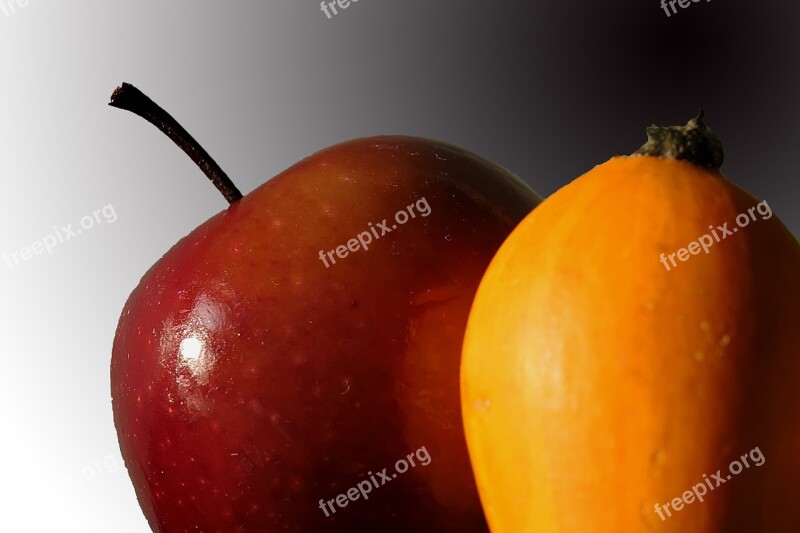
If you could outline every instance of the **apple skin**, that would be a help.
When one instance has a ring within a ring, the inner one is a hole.
[[[362,138],[330,147],[294,165],[215,216],[180,241],[146,273],[124,307],[114,341],[111,368],[112,407],[121,450],[141,506],[153,531],[166,533],[360,531],[474,532],[487,530],[469,462],[461,420],[459,389],[460,352],[468,314],[477,285],[495,252],[518,222],[542,200],[521,181],[500,167],[450,144],[410,137]],[[390,228],[396,212],[424,197],[431,209],[427,217],[418,216],[327,268],[318,257],[386,218]],[[391,475],[396,461],[424,446],[431,458],[369,493],[326,517],[319,506],[385,467]]]

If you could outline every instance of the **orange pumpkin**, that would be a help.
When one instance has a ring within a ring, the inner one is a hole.
[[[524,219],[498,251],[479,287],[468,323],[461,369],[463,414],[469,449],[486,515],[494,533],[591,532],[595,533],[668,532],[800,532],[800,389],[800,245],[767,206],[726,179],[718,170],[722,160],[721,144],[699,116],[684,127],[648,128],[649,142],[633,156],[613,157],[557,192]]]

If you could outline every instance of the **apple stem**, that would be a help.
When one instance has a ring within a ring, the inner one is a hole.
[[[134,86],[128,83],[123,83],[113,93],[109,102],[110,106],[129,111],[138,115],[157,127],[182,149],[200,168],[222,194],[229,203],[233,204],[242,198],[242,194],[228,176],[214,160],[190,134],[167,112]]]

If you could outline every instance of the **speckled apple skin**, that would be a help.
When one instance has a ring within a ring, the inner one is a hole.
[[[450,144],[408,137],[373,137],[346,142],[316,153],[264,184],[184,237],[146,273],[124,307],[115,337],[111,367],[112,407],[122,453],[146,519],[156,533],[243,533],[344,531],[487,532],[467,453],[460,412],[459,369],[463,333],[474,293],[487,265],[509,232],[541,199],[520,180],[494,164]],[[395,462],[424,445],[432,458],[380,487],[326,517],[319,506],[384,468],[392,474]],[[396,212],[424,197],[431,209],[427,218],[419,215],[326,268],[318,253],[334,249],[386,218],[390,228]]]

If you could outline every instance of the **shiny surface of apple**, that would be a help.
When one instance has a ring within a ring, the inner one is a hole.
[[[474,292],[493,254],[513,228],[540,200],[525,184],[501,168],[452,145],[409,137],[375,137],[339,144],[305,159],[216,215],[179,242],[147,272],[125,305],[114,341],[111,374],[114,417],[122,452],[140,503],[153,531],[168,533],[190,532],[361,531],[474,532],[486,529],[467,454],[461,422],[458,379],[462,337]],[[391,479],[340,508],[334,498],[385,468]],[[395,463],[424,446],[431,460],[395,476]],[[373,234],[367,249],[337,253],[364,232]],[[400,225],[394,214],[413,205],[415,215]],[[320,500],[333,502],[324,512]]]

